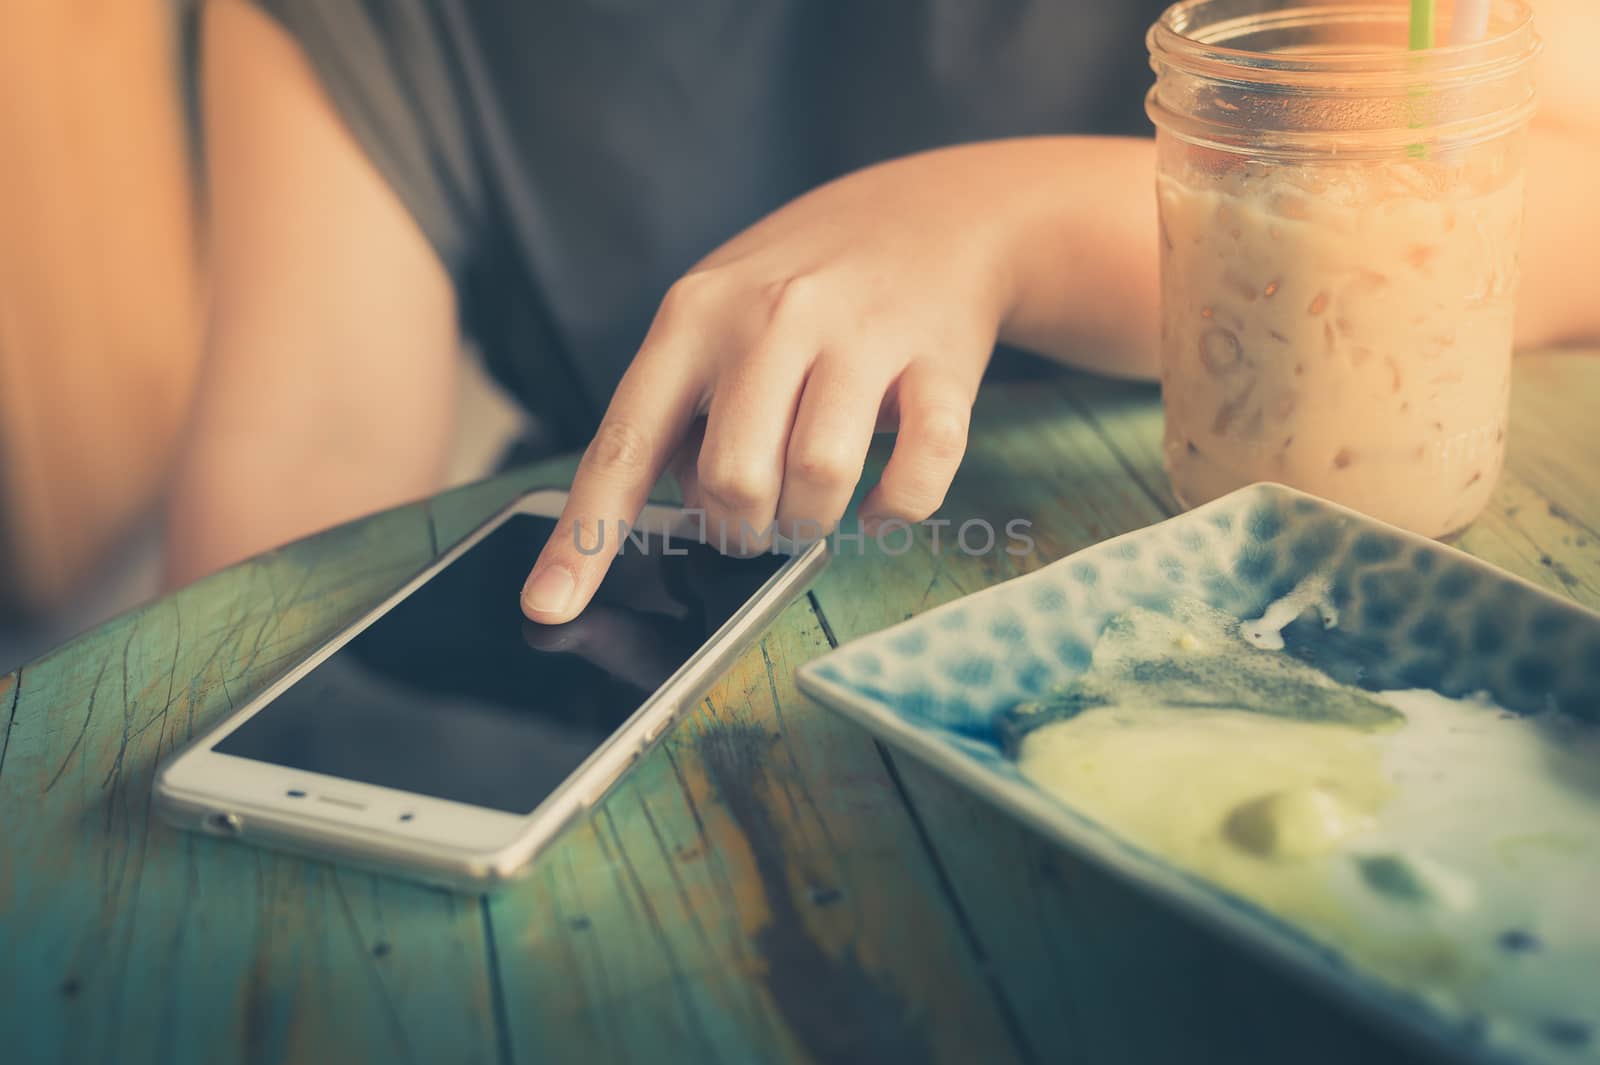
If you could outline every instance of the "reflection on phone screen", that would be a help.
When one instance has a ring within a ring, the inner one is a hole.
[[[626,543],[590,606],[576,620],[560,626],[540,626],[524,619],[516,595],[555,520],[517,514],[214,746],[217,752],[519,814],[530,812],[690,657],[786,560],[772,555],[736,560],[697,544],[650,536]]]

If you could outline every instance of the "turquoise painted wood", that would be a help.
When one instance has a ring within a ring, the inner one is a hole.
[[[372,518],[251,561],[92,632],[0,682],[0,1060],[24,1062],[659,1061],[1342,1061],[1404,1056],[1398,1045],[1200,928],[1022,828],[794,692],[792,668],[827,647],[1175,511],[1159,465],[1159,402],[1150,388],[1069,375],[989,388],[979,405],[971,450],[942,517],[1031,521],[1032,552],[966,557],[946,529],[938,553],[926,533],[904,554],[847,549],[809,597],[796,602],[660,748],[542,860],[529,882],[486,902],[173,831],[149,819],[149,784],[157,761],[527,488],[564,483],[571,463],[539,466]],[[1518,364],[1510,461],[1490,511],[1459,539],[1463,548],[1589,605],[1600,605],[1600,446],[1587,423],[1600,392],[1600,359],[1527,355]]]
[[[1063,852],[910,759],[894,754],[894,762],[952,887],[954,902],[990,957],[999,990],[1017,1018],[1030,1058],[1047,1061],[1269,1061],[1328,1062],[1404,1058],[1405,1050],[1303,989],[1283,987],[1280,973],[1234,950],[1208,931],[1153,904],[1098,869]],[[1031,522],[1039,548],[1006,568],[1025,572],[1109,536],[1147,525],[1177,511],[1159,471],[1160,410],[1153,388],[1070,376],[1029,392],[986,397],[979,408],[989,430],[976,439],[951,496],[962,504],[961,519],[981,518],[998,528],[1019,517]],[[839,641],[881,628],[885,611],[900,617],[936,606],[1005,576],[989,558],[970,558],[954,547],[935,554],[927,536],[923,549],[892,560],[839,558],[814,592]],[[1035,447],[1042,434],[1050,441],[1048,451]]]

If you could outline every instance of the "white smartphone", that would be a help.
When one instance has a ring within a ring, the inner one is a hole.
[[[819,540],[795,554],[731,558],[703,544],[697,513],[651,505],[629,529],[606,527],[604,543],[581,545],[617,553],[592,605],[568,625],[541,626],[523,619],[517,594],[567,498],[559,491],[531,493],[494,518],[391,597],[172,758],[156,776],[155,799],[165,818],[178,826],[330,859],[458,890],[483,892],[524,872],[541,849],[604,794],[827,564],[827,542]]]

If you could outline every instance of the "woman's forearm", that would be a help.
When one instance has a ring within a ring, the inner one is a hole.
[[[1600,301],[1596,279],[1600,274],[1600,197],[1595,193],[1600,172],[1600,135],[1579,129],[1536,127],[1530,139],[1527,167],[1527,200],[1521,258],[1521,281],[1518,295],[1516,336],[1519,348],[1600,341]]]
[[[1003,142],[988,147],[996,186],[1010,193],[996,205],[1012,217],[1011,305],[1000,333],[1004,341],[1085,368],[1124,376],[1153,376],[1159,338],[1159,304],[1153,140],[1134,138],[1059,137]],[[1543,125],[1532,130],[1527,167],[1528,192],[1517,327],[1519,348],[1600,340],[1600,299],[1595,298],[1595,277],[1600,276],[1600,198],[1594,194],[1594,175],[1600,172],[1600,138],[1582,127]]]
[[[154,503],[167,474],[197,372],[201,294],[191,210],[190,170],[180,105],[170,4],[122,1],[87,5],[8,5],[0,19],[0,251],[0,541],[8,556],[0,560],[7,584],[0,597],[44,609],[65,600],[84,576]]]
[[[1543,42],[1538,81],[1538,108],[1530,141],[1527,166],[1527,203],[1521,261],[1522,280],[1518,298],[1517,342],[1521,347],[1600,341],[1600,305],[1595,278],[1600,272],[1600,196],[1595,195],[1600,173],[1600,70],[1594,59],[1600,47],[1600,6],[1592,0],[1533,0],[1536,24]]]
[[[1060,137],[1003,142],[993,146],[997,207],[1013,215],[1015,234],[1008,290],[1013,297],[1001,330],[1002,341],[1075,365],[1116,376],[1153,377],[1156,371],[1159,322],[1154,143],[1148,138]]]

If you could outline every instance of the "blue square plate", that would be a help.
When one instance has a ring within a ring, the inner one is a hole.
[[[1258,617],[1310,579],[1324,580],[1322,617],[1308,609],[1281,631],[1287,651],[1338,681],[1371,690],[1427,688],[1452,698],[1484,693],[1512,713],[1600,726],[1600,616],[1453,549],[1284,486],[1259,483],[1157,525],[1097,544],[1037,571],[969,596],[847,645],[800,668],[796,679],[803,690],[1068,846],[1151,888],[1238,938],[1308,972],[1360,1004],[1449,1049],[1485,1060],[1600,1061],[1600,1034],[1589,1021],[1560,1016],[1540,1023],[1500,1023],[1492,1006],[1470,1014],[1444,1007],[1422,987],[1399,986],[1362,969],[1330,942],[1150,853],[1030,783],[1005,751],[1005,721],[1018,703],[1037,699],[1084,674],[1106,622],[1133,607],[1169,614],[1177,601],[1197,599],[1243,622]],[[1587,970],[1600,1003],[1599,951],[1553,962],[1515,958],[1514,996],[1524,1001]],[[1577,940],[1599,943],[1600,909]],[[1600,856],[1586,849],[1586,877],[1600,872]],[[1525,891],[1539,894],[1546,885],[1529,881]]]

